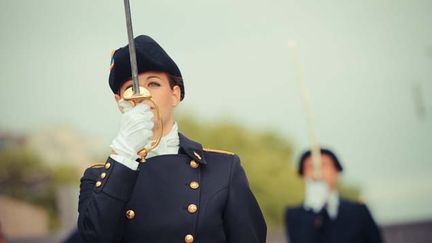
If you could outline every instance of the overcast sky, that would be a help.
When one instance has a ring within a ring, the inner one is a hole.
[[[345,181],[362,186],[365,199],[379,222],[386,223],[432,218],[432,139],[432,1],[379,1],[371,0],[355,1],[229,0],[195,0],[177,1],[159,0],[131,1],[135,34],[147,34],[156,39],[179,65],[185,80],[186,96],[181,109],[192,112],[201,119],[230,119],[253,129],[269,129],[277,131],[295,143],[296,154],[301,152],[309,143],[300,92],[288,46],[289,41],[296,41],[306,81],[311,93],[316,122],[316,128],[320,142],[335,149],[346,167]],[[123,1],[1,0],[0,5],[0,105],[0,128],[20,132],[29,132],[52,125],[67,123],[90,135],[99,137],[108,145],[117,132],[118,114],[107,82],[111,51],[127,43],[123,5]]]

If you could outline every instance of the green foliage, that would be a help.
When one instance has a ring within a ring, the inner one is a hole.
[[[343,198],[348,199],[354,201],[359,201],[361,200],[360,195],[361,190],[360,189],[358,186],[350,185],[342,183],[339,183],[337,188],[339,193]]]
[[[53,168],[47,166],[31,152],[20,147],[15,148],[10,148],[0,151],[0,194],[7,195],[30,203],[44,208],[48,213],[50,217],[50,226],[54,228],[57,223],[56,192],[58,185],[67,184],[78,181],[78,175],[73,168],[66,166],[60,166]]]
[[[36,157],[32,155],[29,151],[22,150],[18,149],[10,149],[1,151],[0,156],[0,193],[8,195],[28,201],[32,202],[36,202],[45,197],[44,192],[39,189],[45,188],[51,180],[46,168],[43,167],[41,161]]]

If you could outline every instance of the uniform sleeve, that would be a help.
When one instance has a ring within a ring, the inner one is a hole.
[[[382,243],[382,240],[380,231],[371,214],[367,207],[363,205],[364,224],[362,225],[366,228],[364,228],[364,235],[367,243]]]
[[[230,176],[229,194],[228,195],[227,202],[224,214],[224,225],[227,238],[227,243],[265,243],[266,239],[266,224],[264,218],[257,202],[249,186],[247,178],[243,169],[240,164],[239,156],[234,156],[234,161],[231,167]]]
[[[125,207],[135,184],[138,172],[132,170],[110,158],[107,161],[103,168],[90,168],[86,170],[81,180],[80,188],[78,228],[81,236],[86,243],[102,243],[121,242],[123,237],[124,225],[126,220]]]

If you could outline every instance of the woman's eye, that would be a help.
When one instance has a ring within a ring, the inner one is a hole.
[[[148,87],[160,87],[160,84],[157,82],[149,82],[148,85]]]

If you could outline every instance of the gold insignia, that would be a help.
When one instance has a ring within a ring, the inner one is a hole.
[[[210,152],[219,153],[231,155],[232,155],[236,154],[228,151],[220,150],[205,148],[203,148],[203,151]]]
[[[94,164],[87,168],[102,168],[106,165],[103,163],[96,163]]]
[[[193,152],[193,153],[198,160],[201,160],[202,159],[200,155],[196,152]]]

